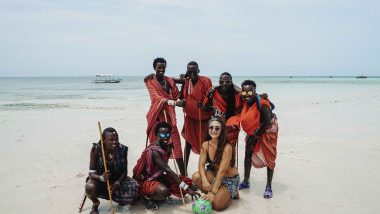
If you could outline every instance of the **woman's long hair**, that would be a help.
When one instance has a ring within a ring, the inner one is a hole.
[[[217,148],[215,156],[214,163],[219,164],[220,164],[222,157],[224,149],[227,143],[229,143],[227,136],[226,124],[224,120],[220,117],[217,116],[210,119],[208,123],[208,128],[212,121],[216,121],[220,123],[221,125],[220,135],[219,135],[217,144]],[[205,140],[208,141],[212,139],[212,138],[209,133],[209,129],[207,128],[206,136]],[[234,166],[235,162],[235,161],[232,155],[231,159],[231,163],[230,161],[231,166]]]

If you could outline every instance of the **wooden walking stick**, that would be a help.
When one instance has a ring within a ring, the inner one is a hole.
[[[105,172],[109,171],[107,169],[106,159],[105,156],[104,145],[102,135],[102,131],[101,126],[99,121],[98,120],[98,125],[100,136],[101,147],[103,160],[104,168]],[[110,206],[113,214],[115,213],[112,202],[112,195],[111,193],[109,180],[108,179],[106,180],[108,193],[109,196]]]
[[[145,148],[149,147],[148,146],[148,138],[149,134],[147,132],[146,143],[146,147]]]
[[[239,161],[238,150],[238,142],[237,140],[236,147],[236,154],[237,168],[238,168]]]
[[[187,162],[189,161],[190,151],[188,156],[185,154],[187,153],[186,148],[187,143],[188,143],[190,142],[186,142],[186,141],[185,139],[185,143],[184,156],[184,162],[185,172],[185,176],[188,176],[187,169],[187,167],[188,163]],[[186,119],[186,114],[184,111],[184,123]]]
[[[198,109],[199,123],[199,145],[200,143],[199,151],[201,150],[202,144],[202,130],[201,126],[202,128],[201,113],[201,109]]]
[[[82,210],[85,203],[87,197],[86,193],[84,193],[83,198],[80,204],[79,208],[79,212],[80,214]]]
[[[172,147],[172,155],[173,159],[176,172],[177,176],[179,175],[176,161],[174,154],[174,150]],[[179,187],[180,192],[183,204],[184,206],[185,204],[184,197],[182,191],[183,190]],[[168,121],[167,118],[166,112],[164,109],[164,115],[166,123]]]
[[[174,150],[172,147],[172,153],[175,169],[178,177],[178,175],[179,175],[177,167],[175,158],[174,154]],[[181,187],[179,187],[180,192],[183,204],[184,206],[185,204],[184,198]]]

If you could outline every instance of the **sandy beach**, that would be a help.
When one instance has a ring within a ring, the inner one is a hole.
[[[292,85],[269,88],[266,84],[260,84],[261,90],[269,93],[270,99],[275,103],[280,125],[277,161],[273,182],[274,197],[268,201],[262,197],[266,181],[266,169],[253,169],[251,173],[251,189],[240,192],[241,199],[234,201],[224,213],[377,213],[380,208],[377,198],[380,193],[380,185],[376,182],[380,175],[377,164],[380,160],[380,84],[360,85],[328,85],[323,88],[312,84]],[[0,200],[0,213],[77,213],[79,204],[83,194],[85,181],[88,171],[90,147],[92,143],[98,141],[97,121],[101,121],[103,128],[113,126],[119,133],[120,142],[129,147],[129,176],[145,145],[146,114],[150,101],[146,92],[142,96],[115,97],[115,102],[96,101],[96,105],[92,105],[91,100],[80,99],[67,104],[75,107],[69,108],[26,109],[1,109],[0,114],[0,135],[2,139],[0,146],[0,188],[3,195]],[[170,204],[165,204],[156,212],[148,211],[141,205],[118,208],[115,203],[116,213],[191,213],[191,199],[187,198],[185,207],[177,200]],[[244,134],[241,132],[239,144],[239,173],[243,174]],[[188,171],[190,175],[196,171],[198,156],[192,152]],[[101,200],[100,213],[110,213],[108,201]],[[182,109],[177,109],[178,126],[182,128],[183,122]],[[92,203],[88,199],[82,213],[89,213]]]

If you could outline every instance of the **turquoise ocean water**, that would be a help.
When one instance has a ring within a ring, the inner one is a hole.
[[[148,102],[149,98],[143,82],[143,77],[132,77],[124,76],[122,82],[117,84],[97,84],[93,83],[94,77],[6,77],[0,78],[0,110],[10,111],[25,110],[69,109],[73,109],[122,108],[128,108],[128,103],[141,102]],[[238,85],[245,79],[252,79],[256,81],[259,92],[267,92],[273,100],[284,102],[300,99],[312,102],[313,98],[317,96],[322,99],[325,97],[345,97],[354,95],[361,96],[369,91],[373,92],[374,90],[380,92],[380,77],[370,77],[366,79],[358,79],[354,77],[250,77],[234,77],[233,82]],[[217,84],[218,77],[212,77],[213,83]]]

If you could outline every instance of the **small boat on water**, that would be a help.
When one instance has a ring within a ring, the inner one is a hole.
[[[361,79],[367,78],[367,76],[362,75],[360,76],[356,76],[356,78]]]
[[[120,83],[122,79],[115,79],[114,75],[112,74],[100,74],[96,75],[96,78],[94,82],[97,83]]]

